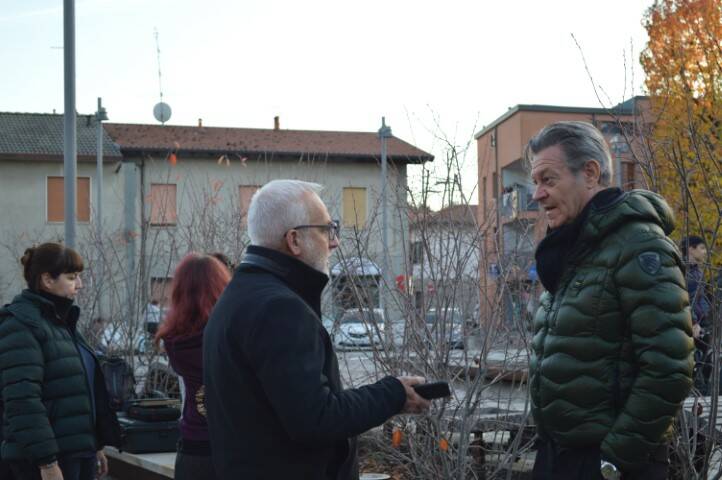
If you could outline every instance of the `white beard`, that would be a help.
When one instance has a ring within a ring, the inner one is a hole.
[[[319,272],[329,275],[329,257],[327,253],[320,250],[313,244],[313,242],[306,238],[302,238],[301,240],[304,249],[307,253],[300,257],[300,260]]]

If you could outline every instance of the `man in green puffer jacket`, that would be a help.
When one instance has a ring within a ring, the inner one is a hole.
[[[667,478],[667,441],[675,415],[692,387],[693,348],[691,316],[681,257],[674,243],[667,237],[674,227],[672,211],[660,195],[640,190],[627,192],[610,187],[610,155],[604,138],[596,128],[585,122],[561,122],[549,125],[530,140],[527,150],[536,187],[534,198],[548,219],[549,231],[536,250],[537,271],[545,289],[534,322],[533,354],[530,365],[530,389],[532,408],[540,439],[534,471],[534,479],[632,479],[659,480]]]

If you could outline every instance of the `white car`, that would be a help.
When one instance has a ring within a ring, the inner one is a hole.
[[[339,347],[366,347],[381,344],[384,333],[384,315],[381,309],[353,309],[346,310],[340,318],[333,334],[335,345]]]

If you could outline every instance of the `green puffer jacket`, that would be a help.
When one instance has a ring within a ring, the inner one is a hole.
[[[601,209],[592,208],[565,266],[555,296],[545,291],[534,319],[533,353],[530,365],[530,389],[533,413],[540,435],[550,437],[562,447],[578,448],[601,446],[602,456],[625,471],[634,471],[648,461],[649,456],[668,434],[674,418],[692,386],[693,348],[691,317],[681,258],[675,244],[667,236],[674,228],[673,214],[662,197],[648,191],[634,190]]]
[[[96,363],[96,423],[93,419],[89,384],[78,348],[72,337],[80,310],[72,306],[65,323],[60,321],[51,302],[25,289],[7,308],[0,311],[0,384],[4,404],[2,458],[8,461],[24,459],[39,464],[49,463],[59,455],[75,452],[94,452],[105,444],[118,444],[117,419],[110,409],[100,366]],[[84,342],[78,332],[74,333],[77,342]]]

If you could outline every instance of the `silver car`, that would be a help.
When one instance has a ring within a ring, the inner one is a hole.
[[[425,318],[426,326],[429,333],[431,343],[436,345],[445,344],[451,349],[464,349],[463,328],[463,317],[460,310],[456,308],[446,308],[437,310],[433,308],[427,312]]]
[[[381,309],[353,309],[346,310],[340,318],[333,334],[334,342],[337,347],[368,347],[380,344],[384,333],[384,315]]]

